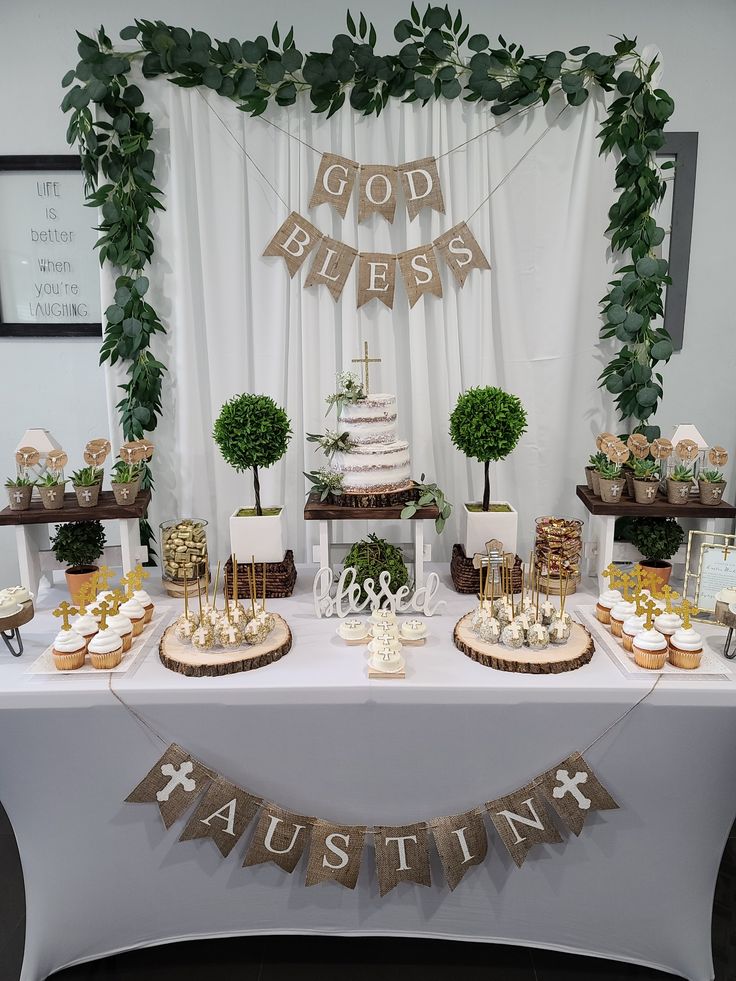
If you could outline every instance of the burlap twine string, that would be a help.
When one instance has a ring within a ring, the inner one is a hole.
[[[579,751],[580,755],[584,755],[615,727],[622,722],[654,692],[662,676],[658,675],[652,686],[631,706],[602,730],[585,748]],[[138,712],[129,705],[114,689],[112,685],[113,675],[109,674],[109,690],[117,700],[143,728],[150,733],[165,747],[170,745],[171,741],[164,738],[158,730],[153,726]],[[416,823],[411,826],[425,830],[433,830],[441,826],[448,818],[444,816]],[[242,787],[260,806],[267,805],[276,807],[280,806],[249,791]],[[304,820],[310,827],[320,823],[334,824],[319,817],[302,816]],[[470,815],[482,815],[488,811],[485,803],[464,812]],[[375,827],[369,826],[360,826],[365,834],[373,835],[380,825]],[[287,813],[289,809],[279,808]]]

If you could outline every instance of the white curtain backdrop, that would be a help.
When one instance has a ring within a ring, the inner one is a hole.
[[[229,553],[228,517],[236,507],[252,503],[251,478],[237,475],[223,462],[210,434],[221,404],[237,392],[263,392],[287,408],[294,434],[286,457],[262,476],[264,504],[286,504],[290,539],[298,561],[310,560],[316,530],[301,518],[307,482],[301,473],[323,464],[304,434],[325,429],[325,396],[334,390],[335,374],[361,354],[364,338],[383,363],[372,368],[372,389],[397,393],[400,435],[410,441],[413,474],[437,481],[457,508],[443,536],[433,544],[433,558],[446,558],[460,535],[461,502],[478,498],[482,488],[482,465],[467,461],[450,443],[447,421],[459,393],[473,385],[497,385],[520,396],[529,413],[529,429],[512,455],[493,469],[492,497],[511,501],[520,511],[520,553],[529,554],[536,515],[582,515],[573,496],[595,434],[613,423],[610,398],[598,391],[596,378],[609,356],[598,344],[599,306],[611,269],[604,231],[613,197],[613,162],[599,158],[596,134],[606,109],[596,98],[559,116],[562,100],[524,114],[438,161],[447,214],[423,212],[410,224],[400,201],[393,226],[377,215],[358,227],[356,190],[344,221],[326,204],[310,212],[307,207],[320,156],[259,118],[251,119],[224,99],[157,80],[141,83],[156,124],[157,178],[167,210],[154,223],[157,246],[149,293],[169,331],[153,347],[167,365],[163,420],[156,431],[154,520],[190,515],[209,519],[210,555],[223,558]],[[394,310],[375,302],[355,310],[357,263],[337,304],[325,288],[302,289],[310,259],[291,281],[282,260],[261,257],[265,246],[291,209],[301,212],[323,232],[362,250],[397,252],[428,242],[470,214],[551,123],[549,131],[469,224],[491,263],[492,272],[473,271],[462,290],[442,264],[444,298],[423,297],[411,311],[398,272]],[[309,104],[269,112],[269,118],[322,151],[332,151],[364,163],[399,163],[443,152],[490,128],[496,120],[487,110],[458,102],[422,107],[391,102],[379,119],[344,110],[330,120],[311,114]],[[111,429],[115,433],[118,374],[108,375]],[[288,204],[288,211],[244,154],[241,143]],[[345,541],[365,533],[365,525],[350,523]],[[394,540],[409,539],[399,525],[387,531]],[[107,273],[102,282],[108,299],[114,287]]]

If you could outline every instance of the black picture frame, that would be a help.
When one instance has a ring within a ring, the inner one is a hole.
[[[673,283],[666,288],[664,315],[664,325],[672,338],[674,350],[681,350],[683,345],[693,220],[697,164],[698,132],[664,132],[665,143],[656,153],[657,157],[674,158],[675,162],[673,185],[672,196],[671,230],[669,252],[669,273]]]
[[[37,338],[61,338],[102,337],[102,322],[55,324],[57,323],[13,323],[0,321],[0,338],[32,339]],[[0,173],[15,172],[51,171],[68,172],[81,172],[81,162],[79,156],[75,154],[63,155],[0,155]]]

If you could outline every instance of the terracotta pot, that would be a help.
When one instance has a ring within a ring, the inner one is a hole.
[[[655,575],[661,580],[661,586],[668,585],[672,572],[672,564],[662,560],[641,560],[638,564],[643,568]]]
[[[716,506],[721,503],[725,489],[726,481],[716,483],[698,480],[700,503],[709,506]]]
[[[602,501],[609,504],[616,504],[620,502],[625,484],[623,476],[613,479],[599,478],[600,494]]]
[[[20,486],[7,487],[10,511],[24,511],[29,509],[33,490],[33,485],[23,485]]]
[[[593,468],[589,466],[585,466],[585,474],[586,484],[589,490],[593,492],[593,483],[592,474]]]
[[[77,497],[78,503],[80,507],[87,507],[91,508],[97,505],[101,487],[101,483],[97,483],[89,486],[75,486],[74,489]]]
[[[669,504],[676,505],[683,505],[688,503],[690,499],[691,481],[676,481],[671,478],[667,478],[667,499]]]
[[[80,592],[89,580],[98,572],[98,566],[78,566],[68,568],[65,573],[68,590],[73,604],[76,605],[80,602]]]
[[[38,486],[39,494],[44,508],[48,510],[56,510],[62,508],[64,504],[64,484],[47,486]]]
[[[626,492],[629,497],[633,499],[635,495],[634,488],[634,481],[633,470],[629,467],[622,467],[622,474],[625,480],[626,488]]]
[[[633,479],[634,497],[637,504],[653,504],[658,498],[659,480],[643,480]]]
[[[592,485],[592,490],[594,495],[600,497],[600,479],[598,471],[593,468],[590,473]]]
[[[133,504],[136,499],[138,492],[138,481],[132,481],[125,483],[112,483],[112,489],[117,504],[123,506]]]

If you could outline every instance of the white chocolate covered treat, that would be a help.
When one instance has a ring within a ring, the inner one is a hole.
[[[427,627],[421,619],[417,618],[411,618],[402,625],[401,632],[403,636],[410,640],[417,640],[423,638],[427,632]]]
[[[191,638],[191,642],[194,647],[200,650],[209,650],[213,648],[214,644],[214,633],[211,624],[205,622],[199,625],[192,634]]]
[[[523,646],[524,642],[524,635],[522,627],[517,621],[514,621],[503,628],[501,634],[501,642],[506,646],[517,649]]]
[[[374,624],[394,624],[396,621],[396,615],[394,611],[390,609],[374,608],[371,614],[371,619]]]
[[[174,627],[174,634],[178,641],[185,643],[190,642],[193,634],[199,624],[198,619],[191,611],[180,616],[175,622]]]
[[[262,643],[268,635],[268,631],[266,625],[261,621],[254,619],[247,623],[243,630],[243,638],[245,642],[251,645],[256,645]]]
[[[546,626],[539,622],[535,622],[530,625],[527,635],[527,641],[530,648],[534,650],[541,650],[547,648],[550,642],[549,632]]]
[[[242,632],[239,626],[224,619],[222,619],[215,631],[215,643],[220,646],[227,649],[233,649],[242,646],[243,642]]]
[[[346,640],[359,640],[364,638],[367,632],[365,623],[357,618],[347,618],[340,623],[338,630],[341,637]]]
[[[20,584],[16,586],[8,587],[2,592],[5,592],[19,604],[21,604],[31,601],[32,596],[28,589]]]
[[[501,625],[499,620],[495,617],[489,617],[482,622],[477,632],[480,639],[487,643],[495,644],[499,642],[501,637]]]
[[[548,633],[551,644],[560,645],[564,644],[569,640],[571,632],[571,619],[567,613],[561,616],[557,614],[554,615],[548,627]]]
[[[547,598],[540,606],[540,611],[541,621],[545,626],[549,625],[556,611],[554,604]]]

